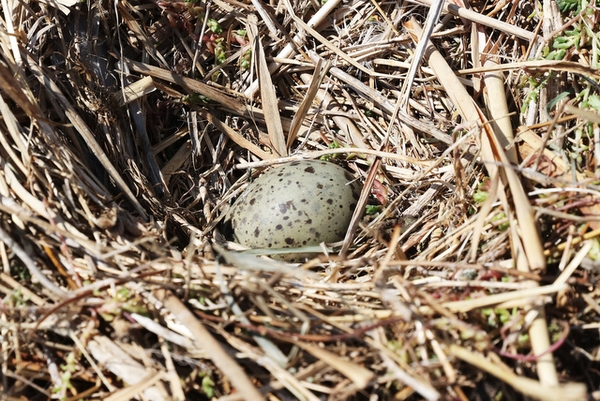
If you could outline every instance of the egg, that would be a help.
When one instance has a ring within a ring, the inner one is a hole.
[[[330,162],[313,160],[291,162],[271,169],[256,179],[234,203],[230,212],[231,224],[235,241],[249,248],[266,249],[294,248],[318,245],[323,242],[329,243],[343,240],[361,192],[361,188],[351,173],[339,166]],[[291,253],[277,257],[291,262],[303,260],[311,254]]]

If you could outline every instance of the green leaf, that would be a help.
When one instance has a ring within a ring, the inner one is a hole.
[[[367,205],[366,208],[366,215],[375,215],[381,213],[382,209],[382,206],[378,205]]]
[[[210,398],[214,397],[215,391],[214,393],[214,388],[213,388],[215,384],[209,376],[204,376],[202,379],[201,386],[202,384],[202,389],[209,398]]]
[[[474,201],[478,203],[482,203],[486,200],[489,195],[487,191],[484,191],[479,189],[479,190],[476,191],[473,197]]]
[[[210,18],[207,21],[207,26],[213,33],[217,34],[221,34],[223,31],[222,27],[219,24],[217,20]]]
[[[596,95],[597,94],[593,94],[589,96],[587,102],[587,106],[592,108],[598,111],[600,111],[600,96]]]
[[[548,112],[550,110],[557,104],[562,100],[570,95],[570,93],[565,91],[566,92],[563,92],[558,95],[548,103],[547,108]]]

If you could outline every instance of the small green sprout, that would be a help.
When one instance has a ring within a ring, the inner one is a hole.
[[[217,34],[221,34],[223,31],[222,27],[219,24],[217,20],[210,18],[207,21],[207,26],[213,33]]]
[[[365,211],[366,215],[376,215],[382,212],[383,208],[381,205],[366,205],[366,209]]]
[[[595,239],[592,239],[592,246],[587,256],[594,261],[596,261],[600,260],[600,243],[597,238],[593,238]]]
[[[581,10],[589,4],[588,1],[582,0],[556,0],[557,5],[560,11],[564,13],[573,12],[577,14],[581,12]]]
[[[203,95],[197,93],[193,93],[183,97],[181,100],[181,102],[187,105],[191,105],[204,104],[210,103],[210,99],[207,97]]]
[[[214,389],[215,383],[208,375],[203,377],[201,383],[202,389],[207,396],[207,397],[212,398],[214,397],[215,393]]]
[[[497,214],[492,218],[492,222],[503,221],[501,220],[506,220],[507,217],[505,213],[502,212]],[[506,231],[509,227],[510,226],[508,221],[505,221],[499,224],[498,224],[497,228],[501,231]]]
[[[473,197],[474,201],[478,203],[482,203],[486,200],[489,195],[489,193],[480,189],[478,189],[475,193]]]
[[[331,161],[331,160],[336,158],[337,156],[337,154],[327,154],[320,157],[320,160],[325,161]],[[334,140],[328,146],[329,149],[334,149],[341,148],[341,146],[338,142]]]
[[[227,57],[226,52],[226,45],[224,39],[225,38],[217,38],[214,42],[214,46],[215,64],[217,65],[222,64],[226,61]]]
[[[251,65],[252,55],[252,51],[249,47],[240,58],[240,68],[243,70],[247,70]]]

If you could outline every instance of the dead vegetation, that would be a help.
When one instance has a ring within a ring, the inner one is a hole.
[[[298,0],[264,1],[2,1],[0,31],[0,294],[1,384],[3,400],[242,399],[559,400],[597,399],[600,308],[598,304],[598,145],[600,135],[598,12],[595,1],[564,0],[445,3],[437,19],[436,1]],[[347,167],[364,186],[362,203],[344,241],[319,258],[297,267],[239,251],[222,222],[229,206],[251,178],[270,165],[293,159],[322,157]]]

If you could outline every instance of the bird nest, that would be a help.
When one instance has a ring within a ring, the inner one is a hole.
[[[0,28],[0,295],[1,383],[2,399],[126,399],[313,400],[374,399],[425,400],[508,399],[577,400],[596,397],[600,381],[597,362],[600,293],[597,287],[600,216],[597,176],[600,109],[597,33],[600,14],[594,3],[578,1],[441,3],[436,1],[296,0],[128,1],[4,0]],[[229,235],[223,222],[230,206],[251,179],[272,166],[296,159],[329,159],[349,170],[363,191],[345,239],[303,264],[291,264],[246,252]]]

